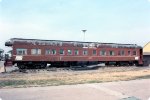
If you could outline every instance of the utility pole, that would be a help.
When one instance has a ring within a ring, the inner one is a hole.
[[[83,40],[85,43],[85,32],[88,30],[82,30],[82,31],[84,34],[84,40]]]

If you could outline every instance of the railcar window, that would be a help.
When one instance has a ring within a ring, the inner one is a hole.
[[[96,55],[96,50],[93,50],[93,55]]]
[[[74,51],[76,56],[77,55],[79,54],[79,51],[77,49]]]
[[[125,53],[122,49],[121,54],[121,55],[125,55]]]
[[[131,51],[128,51],[128,55],[131,55]]]
[[[36,55],[42,54],[41,53],[41,49],[31,49],[31,54]]]
[[[72,50],[68,50],[67,53],[68,51],[68,55],[72,55]]]
[[[105,56],[106,55],[106,51],[105,50],[101,50],[100,53],[101,56]]]
[[[124,50],[120,50],[122,51],[118,51],[118,55],[120,56],[121,54],[121,56],[125,55],[125,54]]]
[[[51,52],[53,56],[54,55],[56,54],[56,50],[54,49],[53,48]]]
[[[50,49],[46,49],[45,52],[46,55],[52,54],[51,53]]]
[[[115,52],[113,51],[109,51],[109,55],[112,56],[116,55],[115,54]]]
[[[136,55],[136,51],[133,51],[133,55]]]
[[[87,50],[83,50],[83,55],[88,55],[88,51]]]
[[[121,55],[121,51],[118,51],[118,55],[120,56]]]
[[[59,53],[62,55],[64,55],[64,50],[62,49],[61,48]]]
[[[17,53],[17,55],[27,55],[27,49],[16,49]]]

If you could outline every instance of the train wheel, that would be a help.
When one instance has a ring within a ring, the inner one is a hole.
[[[46,65],[48,64],[41,64],[40,68],[46,68]]]
[[[40,65],[36,65],[35,68],[36,69],[40,69],[42,67]]]
[[[19,65],[18,68],[21,69],[26,69],[26,66],[24,65]]]

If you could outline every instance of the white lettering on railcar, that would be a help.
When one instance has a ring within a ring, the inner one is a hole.
[[[135,60],[139,60],[139,57],[135,57]]]
[[[22,60],[23,58],[23,56],[16,56],[15,60]]]

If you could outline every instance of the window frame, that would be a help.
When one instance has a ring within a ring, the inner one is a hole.
[[[64,55],[65,54],[65,50],[64,49],[60,49],[59,52],[60,55]],[[62,50],[62,52],[61,51]],[[63,53],[61,54],[61,53]]]
[[[83,55],[86,55],[84,56],[88,55],[88,50],[83,50]]]
[[[45,55],[50,55],[51,53],[51,49],[45,49]]]
[[[121,50],[121,56],[124,56],[125,55],[125,51],[123,50]]]
[[[132,51],[128,50],[128,56],[131,56],[131,52]]]
[[[125,54],[125,50],[119,50],[118,52],[118,56],[124,56]]]
[[[135,50],[132,52],[134,57],[135,56],[137,55],[137,51]]]
[[[56,55],[57,53],[56,49],[51,49],[51,55]]]
[[[75,49],[74,52],[75,55],[79,55],[79,50],[77,49]]]
[[[97,55],[97,50],[92,50],[92,55]],[[95,51],[95,52],[94,53],[94,51]]]
[[[72,50],[70,49],[69,48],[67,51],[67,55],[72,55]],[[70,50],[70,54],[69,51],[69,50]]]
[[[31,49],[31,55],[41,55],[42,51],[41,53],[41,49],[37,48],[33,48],[35,49]],[[33,50],[35,50],[35,53],[33,53]]]
[[[109,51],[109,56],[115,56],[115,52],[112,50]]]
[[[99,54],[100,52],[100,56],[106,56],[106,50],[100,50]]]
[[[27,55],[27,49],[21,48],[17,48],[16,51],[16,55],[22,55]],[[21,53],[19,54],[19,51],[17,50],[21,50]],[[25,51],[24,53],[22,52]]]

